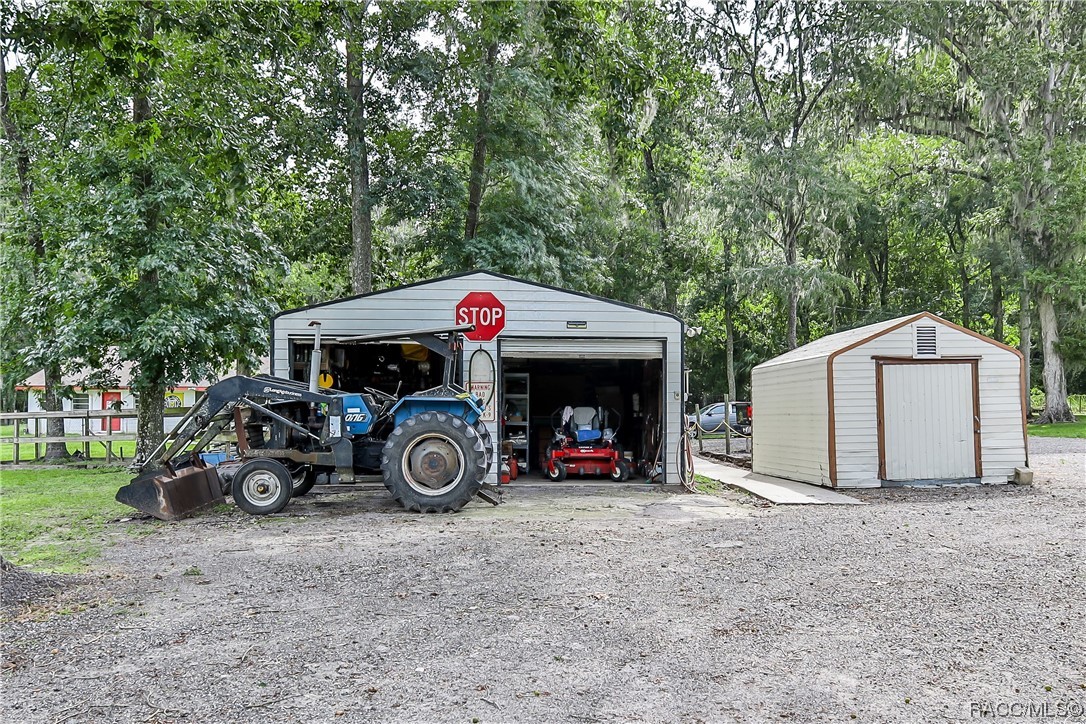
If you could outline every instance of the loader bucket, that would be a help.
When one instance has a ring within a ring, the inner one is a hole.
[[[175,473],[162,469],[146,472],[118,490],[116,500],[161,520],[170,521],[181,519],[199,510],[224,501],[218,471],[212,467],[192,466]]]

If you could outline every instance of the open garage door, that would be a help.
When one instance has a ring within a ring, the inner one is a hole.
[[[626,459],[630,470],[638,470],[655,460],[662,435],[664,344],[662,340],[640,339],[616,339],[503,337],[500,341],[502,391],[500,432],[504,455],[516,456],[521,471],[539,479],[563,409],[583,407],[602,409],[607,418],[602,427],[613,429],[613,445]]]
[[[605,360],[628,359],[663,359],[663,341],[642,339],[585,339],[549,338],[522,338],[501,338],[501,356],[506,358],[527,359],[600,359]]]

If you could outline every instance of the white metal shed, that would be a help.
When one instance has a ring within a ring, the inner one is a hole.
[[[755,367],[752,374],[752,402],[754,410],[753,471],[831,487],[875,487],[917,482],[979,481],[985,483],[1008,482],[1017,468],[1027,465],[1024,362],[1020,351],[926,312],[826,336]]]
[[[479,393],[478,383],[463,371],[473,367],[476,352],[483,350],[492,362],[494,392],[484,420],[498,445],[501,437],[515,437],[532,474],[551,433],[549,422],[556,406],[586,404],[587,396],[620,410],[623,429],[618,432],[624,449],[636,456],[648,445],[661,450],[666,483],[678,483],[681,460],[676,447],[684,425],[685,378],[683,373],[684,329],[681,319],[666,313],[491,272],[476,270],[279,313],[271,322],[271,372],[278,376],[305,380],[313,337],[310,321],[320,321],[325,360],[342,360],[342,373],[351,382],[335,386],[348,390],[363,385],[381,387],[380,368],[390,370],[389,379],[415,376],[419,390],[441,378],[428,362],[417,362],[397,345],[350,346],[349,337],[417,329],[446,327],[467,322],[494,322],[487,314],[472,320],[463,316],[464,301],[484,296],[500,309],[501,330],[490,340],[465,340],[458,381]]]

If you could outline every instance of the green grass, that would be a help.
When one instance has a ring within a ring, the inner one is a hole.
[[[12,562],[35,570],[68,573],[85,571],[112,538],[106,522],[112,519],[132,514],[133,510],[112,499],[118,488],[130,480],[128,473],[104,469],[82,470],[60,468],[53,470],[0,470],[0,551]]]
[[[721,492],[727,488],[723,483],[699,474],[695,474],[694,479],[695,487],[699,492],[712,495]]]
[[[1081,419],[1073,423],[1058,423],[1043,425],[1029,425],[1028,428],[1029,435],[1040,437],[1079,438],[1086,438],[1086,420]]]

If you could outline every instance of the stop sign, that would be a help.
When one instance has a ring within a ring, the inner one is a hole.
[[[473,341],[491,341],[504,329],[506,320],[506,309],[503,303],[493,294],[489,292],[470,292],[456,306],[455,315],[456,325],[475,324],[475,331],[465,333],[466,338]]]

